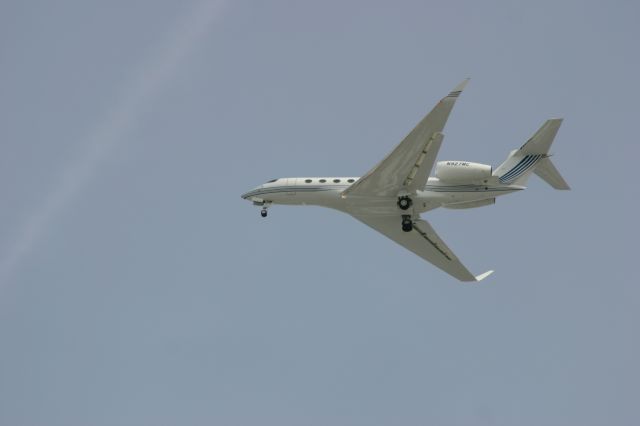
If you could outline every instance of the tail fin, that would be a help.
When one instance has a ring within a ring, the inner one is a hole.
[[[534,172],[552,186],[557,189],[569,189],[569,187],[555,167],[549,158],[548,152],[562,122],[562,119],[552,119],[546,121],[540,128],[520,149],[512,151],[505,161],[494,171],[493,175],[499,178],[500,183],[506,184],[525,185],[532,172]]]

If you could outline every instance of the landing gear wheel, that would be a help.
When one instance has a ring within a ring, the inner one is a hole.
[[[266,209],[262,209],[261,212],[261,216],[264,217],[262,218],[267,217],[267,211]]]
[[[412,199],[407,196],[402,196],[398,198],[397,204],[400,209],[405,210],[409,209],[412,205]]]
[[[402,230],[405,232],[411,232],[413,229],[413,223],[409,216],[403,216],[402,225]]]

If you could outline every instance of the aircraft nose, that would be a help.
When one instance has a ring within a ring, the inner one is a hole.
[[[241,195],[241,198],[246,200],[251,198],[256,192],[257,191],[263,187],[263,185],[261,185]]]

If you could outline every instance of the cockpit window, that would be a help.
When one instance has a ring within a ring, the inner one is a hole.
[[[279,179],[273,179],[271,180],[270,180],[266,183],[272,183],[277,181]]]

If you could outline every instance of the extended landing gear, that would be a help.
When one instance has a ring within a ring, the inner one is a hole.
[[[402,196],[398,198],[397,204],[400,209],[405,210],[409,209],[412,205],[412,201],[410,197],[406,196]]]
[[[254,201],[254,205],[259,206],[263,207],[262,208],[260,213],[263,218],[266,218],[267,216],[267,209],[271,204],[270,202],[262,201]]]
[[[411,232],[413,229],[413,223],[410,216],[408,215],[403,215],[402,218],[402,230],[405,232]]]

